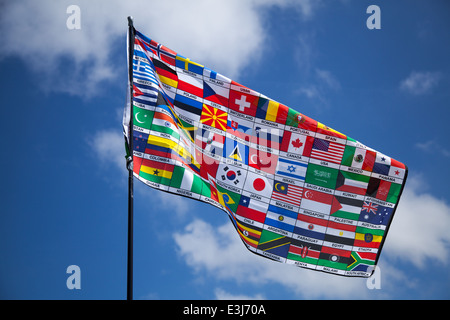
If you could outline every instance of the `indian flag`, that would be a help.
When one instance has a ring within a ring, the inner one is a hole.
[[[179,130],[175,123],[173,118],[170,116],[164,113],[155,111],[154,113],[152,126],[151,129],[152,130],[163,133],[166,133],[172,136],[176,139],[180,138]]]

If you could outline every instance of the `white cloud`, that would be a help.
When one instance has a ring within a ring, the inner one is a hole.
[[[435,140],[432,140],[434,139],[423,142],[417,142],[415,146],[423,151],[436,154],[440,154],[444,156],[445,157],[450,157],[450,151],[444,147],[441,143],[439,143]]]
[[[445,265],[449,264],[450,248],[450,234],[448,231],[450,228],[450,205],[444,201],[436,198],[431,194],[423,191],[423,182],[418,177],[409,177],[404,191],[390,229],[385,246],[385,252],[391,259],[399,259],[413,263],[416,267],[423,268],[425,264],[429,264],[433,262]]]
[[[419,72],[413,71],[407,78],[401,81],[400,85],[400,89],[406,92],[416,95],[420,95],[430,93],[437,85],[442,75],[438,72]]]
[[[399,259],[418,268],[423,268],[427,264],[434,262],[440,264],[447,265],[449,260],[450,229],[450,205],[420,190],[423,183],[420,178],[409,178],[387,238],[380,263],[382,278],[382,290],[376,292],[367,288],[365,279],[352,279],[299,268],[271,261],[253,254],[246,249],[230,222],[217,228],[202,220],[192,221],[182,232],[174,233],[174,238],[179,254],[196,273],[198,277],[209,276],[219,280],[235,281],[235,283],[259,286],[269,284],[279,284],[294,293],[293,298],[315,299],[320,298],[345,299],[359,299],[370,298],[375,294],[380,298],[392,298],[398,288],[414,288],[418,284],[406,276],[405,272],[398,268],[395,262]]]
[[[330,71],[316,68],[314,71],[314,76],[311,77],[308,82],[311,83],[306,86],[300,86],[296,91],[296,93],[301,94],[305,96],[309,99],[314,99],[320,102],[320,105],[324,106],[328,106],[328,100],[327,96],[332,92],[340,91],[341,86],[338,80]]]
[[[332,90],[336,90],[340,89],[340,84],[339,82],[333,74],[329,71],[328,70],[316,69],[316,76],[319,80],[321,84],[322,83],[327,87]]]
[[[75,95],[93,96],[99,88],[97,84],[107,81],[118,81],[118,75],[126,70],[124,61],[118,61],[117,56],[121,51],[125,58],[125,43],[127,27],[127,16],[134,16],[135,27],[154,39],[190,58],[196,60],[229,77],[237,79],[244,68],[258,59],[266,47],[267,35],[262,18],[262,9],[267,9],[273,6],[296,9],[303,18],[311,17],[315,5],[309,0],[295,1],[289,0],[241,1],[236,0],[220,1],[194,0],[187,3],[182,0],[149,1],[141,0],[119,1],[120,0],[96,1],[80,0],[76,2],[81,11],[81,30],[69,30],[65,24],[70,15],[66,13],[67,7],[74,1],[24,0],[3,2],[0,23],[0,58],[11,56],[18,56],[39,75],[41,88],[50,91],[60,91]]]
[[[221,300],[263,300],[265,299],[263,295],[259,294],[252,296],[240,294],[232,294],[220,288],[217,288],[214,292],[216,299]]]
[[[303,269],[271,261],[251,253],[244,246],[230,223],[215,228],[211,225],[201,220],[195,220],[187,226],[184,231],[174,235],[175,240],[179,254],[184,258],[186,262],[199,276],[203,276],[205,271],[209,275],[221,280],[233,280],[240,284],[262,285],[267,284],[279,284],[294,292],[293,298],[300,297],[310,299],[321,298],[344,298],[355,297],[362,298],[368,294],[364,279],[352,279]]]
[[[119,130],[112,129],[111,129],[97,131],[88,142],[89,147],[94,153],[96,157],[102,165],[107,165],[106,168],[111,165],[123,173],[125,179],[125,172],[127,175],[125,155],[125,144],[123,136]],[[188,199],[168,193],[154,190],[147,186],[141,183],[135,179],[136,183],[135,184],[134,190],[144,197],[148,197],[154,199],[154,207],[161,210],[166,210],[174,213],[174,218],[183,218],[189,210]],[[108,179],[108,175],[104,176]]]
[[[123,136],[121,132],[117,130],[111,129],[109,130],[103,130],[99,131],[93,135],[92,139],[88,139],[88,144],[95,154],[97,158],[103,163],[107,163],[116,166],[116,168],[126,171],[125,149],[125,145]]]

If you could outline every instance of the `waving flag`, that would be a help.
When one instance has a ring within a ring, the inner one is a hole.
[[[232,80],[185,57],[134,30],[135,35],[130,76],[133,90],[130,103],[124,113],[124,136],[132,148],[134,177],[154,188],[212,204],[227,213],[244,245],[251,251],[269,259],[302,267],[345,276],[369,277],[379,257],[406,180],[408,169],[404,164],[357,141],[305,115]]]

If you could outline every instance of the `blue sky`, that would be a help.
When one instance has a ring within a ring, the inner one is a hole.
[[[448,270],[450,259],[450,204],[448,192],[450,145],[444,131],[449,121],[450,81],[449,5],[447,1],[296,1],[282,0],[209,2],[159,1],[150,4],[145,1],[29,1],[3,3],[0,15],[0,72],[3,115],[0,120],[3,133],[1,168],[2,213],[0,217],[0,299],[126,299],[127,207],[127,179],[121,123],[126,97],[126,47],[127,15],[133,15],[136,29],[172,49],[408,165],[409,178],[379,261],[380,289],[369,289],[365,279],[353,279],[292,267],[255,256],[244,247],[225,213],[209,205],[153,190],[135,179],[134,298],[142,299],[449,299],[450,283]],[[378,5],[381,11],[381,29],[369,30],[366,25],[368,5]],[[81,270],[81,289],[68,290],[66,268],[76,264]],[[67,8],[74,4],[80,8],[80,29],[67,29]]]

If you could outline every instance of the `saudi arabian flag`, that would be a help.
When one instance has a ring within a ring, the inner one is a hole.
[[[339,170],[332,168],[322,166],[311,163],[309,163],[307,169],[305,182],[320,186],[327,188],[334,189],[336,185],[336,181],[338,174]]]
[[[175,166],[173,172],[172,178],[170,186],[179,189],[190,191],[197,194],[202,194],[202,190],[205,183],[199,176],[194,174],[191,170],[183,167]],[[206,186],[205,189],[209,189]]]

